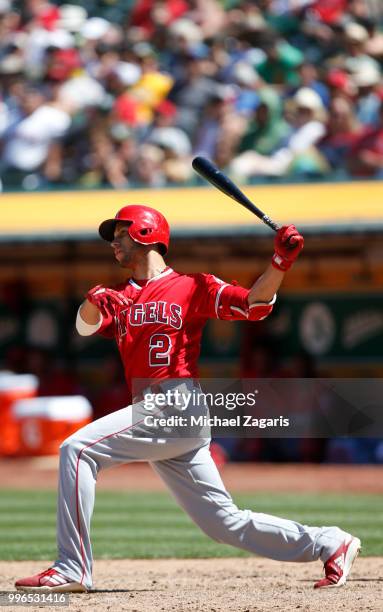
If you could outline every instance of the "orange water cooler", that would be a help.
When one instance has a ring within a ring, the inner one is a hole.
[[[70,435],[91,421],[92,415],[92,406],[84,396],[58,396],[56,397],[39,397],[20,400],[15,403],[13,409],[15,418],[18,423],[20,440],[18,456],[30,456],[53,455],[58,453],[60,444]]]
[[[15,374],[11,372],[3,371],[0,374],[0,456],[13,456],[19,454],[19,425],[14,416],[13,408],[16,401],[26,398],[32,398],[36,395],[38,386],[38,381],[37,377],[31,374]]]

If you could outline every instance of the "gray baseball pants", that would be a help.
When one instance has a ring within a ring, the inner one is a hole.
[[[127,407],[106,416],[84,427],[64,441],[60,450],[57,535],[58,543],[58,559],[53,566],[69,579],[83,584],[89,589],[92,585],[92,552],[90,538],[90,524],[94,506],[96,481],[99,470],[121,464],[137,461],[148,461],[168,487],[179,504],[205,533],[215,540],[274,560],[302,562],[318,560],[326,561],[344,541],[346,533],[336,527],[309,527],[293,521],[262,513],[238,509],[225,487],[209,451],[209,440],[183,437],[165,439],[144,437],[136,439],[132,433],[132,407]]]

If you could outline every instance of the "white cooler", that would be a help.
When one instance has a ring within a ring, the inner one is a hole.
[[[18,455],[25,456],[53,455],[58,453],[59,447],[63,440],[92,420],[92,407],[89,401],[83,396],[59,396],[55,397],[37,397],[29,399],[23,399],[16,402],[13,407],[14,417],[19,425],[20,442]]]

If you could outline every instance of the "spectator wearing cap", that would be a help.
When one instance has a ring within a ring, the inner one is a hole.
[[[98,80],[109,90],[114,94],[114,88],[118,89],[118,93],[137,82],[141,74],[141,70],[136,61],[125,61],[121,59],[121,53],[118,46],[100,43],[96,45],[92,58],[88,57],[87,66],[87,70],[90,75]],[[112,82],[115,78],[116,83]]]
[[[30,77],[37,79],[43,77],[47,51],[52,48],[56,50],[71,50],[75,45],[75,40],[73,34],[65,28],[63,23],[60,20],[60,11],[58,7],[54,7],[47,2],[30,3],[27,5],[31,12],[32,18],[28,25],[28,33],[25,41],[24,54],[26,70]]]
[[[164,156],[162,167],[166,177],[169,182],[182,182],[191,174],[189,157],[192,149],[190,140],[186,133],[180,128],[174,125],[177,113],[176,108],[170,101],[166,100],[157,106],[152,129],[146,139],[147,142],[152,144],[163,150]]]
[[[382,62],[383,58],[383,33],[379,27],[378,20],[374,21],[373,19],[369,18],[370,19],[365,19],[364,24],[368,32],[369,36],[365,46],[365,50],[368,55],[372,57],[378,61]]]
[[[191,55],[196,54],[197,48],[200,52],[207,48],[203,43],[203,33],[199,25],[190,19],[184,18],[175,20],[166,31],[166,38],[164,44],[165,48],[161,55],[164,66],[172,75],[175,83],[182,81]]]
[[[344,27],[344,67],[351,73],[356,73],[372,66],[378,69],[378,64],[371,56],[366,53],[366,46],[369,39],[369,34],[366,28],[360,24],[355,22],[349,22]]]
[[[0,57],[7,53],[7,48],[10,46],[22,46],[27,37],[27,34],[22,32],[21,25],[22,19],[19,11],[16,11],[12,5],[11,0],[0,0]]]
[[[70,78],[75,72],[81,68],[82,64],[79,53],[76,48],[58,49],[54,47],[50,47],[46,52],[45,75],[46,79],[56,82],[61,82]]]
[[[175,124],[177,116],[177,107],[169,100],[163,100],[154,110],[154,116],[152,124],[148,127],[142,138],[143,142],[139,150],[139,155],[149,154],[150,159],[146,165],[145,172],[150,174],[152,183],[157,186],[163,181],[171,184],[184,182],[191,177],[190,155],[192,147],[188,135],[179,127]],[[148,175],[143,173],[142,169],[137,167],[135,177],[141,181]]]
[[[330,25],[335,24],[340,22],[343,16],[347,9],[348,0],[314,0],[311,7],[312,12],[319,21]]]
[[[195,153],[208,156],[215,160],[218,165],[225,167],[229,164],[234,155],[247,124],[247,117],[242,112],[238,112],[236,95],[236,89],[227,85],[218,87],[215,95],[206,109],[195,141]]]
[[[141,29],[147,39],[152,35],[158,27],[167,27],[189,10],[188,3],[184,0],[138,0],[134,5],[129,21],[130,25]]]
[[[133,171],[133,179],[138,186],[161,187],[165,184],[165,177],[162,166],[165,156],[164,151],[155,145],[144,143],[139,149],[135,161]]]
[[[217,88],[217,82],[207,73],[204,53],[200,55],[199,50],[193,49],[189,53],[186,59],[184,73],[175,83],[169,94],[169,99],[177,106],[178,110],[177,125],[183,129],[191,138],[199,125],[201,114],[206,107],[216,94]]]
[[[88,19],[84,21],[80,31],[81,35],[85,41],[90,41],[94,45],[98,44],[104,40],[108,32],[112,26],[110,22],[104,18],[95,16]]]
[[[169,100],[164,98],[154,109],[153,128],[163,128],[173,126],[175,122],[177,115],[177,109],[176,105]]]
[[[0,72],[3,85],[4,81],[16,74],[23,74],[25,67],[25,54],[24,49],[28,37],[26,33],[21,31],[21,16],[15,11],[11,11],[11,3],[2,1],[0,4]]]
[[[112,65],[110,71],[105,76],[105,81],[108,92],[115,98],[112,108],[111,118],[112,122],[122,123],[130,127],[137,127],[140,123],[139,102],[135,96],[131,93],[131,87],[137,83],[141,77],[142,72],[138,65],[128,62],[119,61]]]
[[[283,105],[281,100],[277,93],[271,88],[265,87],[259,93],[259,104],[240,143],[239,152],[242,153],[250,150],[266,156],[270,155],[278,149],[286,139],[291,131],[291,127],[283,117]]]
[[[339,68],[330,68],[327,73],[325,79],[327,84],[331,99],[334,97],[344,97],[349,100],[352,101],[356,93],[356,88],[352,81],[351,77],[346,71]]]
[[[254,151],[247,151],[232,161],[231,170],[236,176],[246,178],[256,176],[282,176],[289,172],[302,173],[320,171],[320,163],[314,147],[325,134],[325,111],[321,100],[318,94],[309,88],[301,88],[295,95],[293,99],[295,109],[293,121],[292,130],[286,141],[285,145],[277,150],[270,156],[263,156]]]
[[[77,34],[80,32],[83,25],[86,21],[88,16],[87,12],[85,8],[81,6],[72,4],[62,4],[59,8],[59,13],[58,26],[63,29],[73,34]]]
[[[222,90],[218,89],[207,105],[203,112],[199,128],[196,134],[194,146],[194,154],[201,155],[217,161],[217,152],[218,144],[221,138],[224,127],[227,123],[226,119],[229,115],[229,123],[234,117],[233,98],[226,95],[223,87]]]
[[[153,121],[143,134],[142,139],[143,142],[150,142],[165,148],[168,142],[169,148],[173,149],[177,154],[184,155],[188,155],[191,150],[191,146],[190,139],[182,129],[175,126],[177,115],[177,107],[170,100],[166,99],[161,102],[155,107]]]
[[[348,168],[352,176],[360,178],[378,178],[383,179],[383,100],[380,107],[378,126],[365,128],[364,132],[358,138],[348,152],[347,160]]]
[[[33,103],[33,92],[40,96],[41,104],[45,100],[44,96],[38,87],[33,87],[22,79],[20,75],[12,75],[10,80],[6,79],[4,74],[2,80],[3,85],[1,95],[2,108],[1,109],[1,121],[0,138],[3,138],[7,130],[9,130],[21,120],[28,112],[26,109],[31,102]],[[32,90],[32,98],[30,101],[28,92]],[[37,102],[36,108],[39,106],[39,102]]]
[[[104,158],[103,162],[104,178],[105,182],[115,188],[127,188],[134,180],[133,174],[137,156],[139,151],[139,147],[133,131],[128,129],[120,124],[115,124],[111,126],[110,133],[114,147],[110,156]]]
[[[224,80],[227,82],[233,82],[236,90],[235,109],[240,115],[246,118],[250,117],[259,104],[259,90],[265,84],[249,61],[242,60],[236,62],[227,70],[229,78]]]
[[[173,79],[171,75],[165,72],[160,68],[158,56],[152,46],[146,43],[139,43],[132,48],[138,58],[138,62],[141,72],[140,78],[129,90],[134,99],[138,101],[138,120],[140,124],[147,125],[152,121],[154,108],[163,100],[166,98],[173,84]]]
[[[4,95],[9,121],[5,128],[10,130],[6,135],[7,140],[13,132],[14,127],[24,119],[30,115],[47,101],[47,95],[43,87],[38,85],[33,86],[22,80],[16,80],[7,88],[6,95]]]
[[[228,86],[224,87],[225,97],[225,104],[220,123],[221,127],[217,142],[215,158],[219,166],[227,167],[233,158],[245,131],[249,119],[243,114],[238,112],[237,102],[239,101],[235,99],[235,89]]]
[[[320,97],[324,106],[328,107],[330,100],[329,90],[326,84],[319,79],[319,73],[317,67],[311,62],[304,61],[298,68],[300,80],[299,87],[292,88],[291,95],[294,95],[302,87],[309,88],[316,92]]]
[[[104,70],[105,64],[111,68],[110,56],[109,53],[114,51],[118,55],[117,48],[112,46],[106,42],[111,32],[113,37],[113,30],[110,23],[107,20],[100,17],[90,17],[83,22],[76,37],[80,41],[81,49],[81,55],[85,66],[90,75],[98,79],[104,79]],[[113,64],[120,58],[115,57]]]
[[[83,157],[81,180],[81,185],[90,187],[111,186],[118,189],[129,187],[133,179],[133,171],[138,153],[138,146],[137,137],[134,129],[126,123],[117,120],[114,114],[107,116],[101,112],[93,116],[86,140],[86,153]]]
[[[381,100],[379,92],[379,87],[382,82],[382,77],[379,68],[372,64],[363,67],[353,74],[351,78],[357,92],[355,103],[356,113],[359,121],[364,125],[376,125],[380,119],[380,104]]]
[[[348,150],[352,147],[361,131],[360,125],[355,114],[352,102],[344,97],[339,96],[332,99],[330,104],[325,135],[318,144],[318,149],[332,170],[346,169],[346,164],[345,162]]]
[[[65,136],[69,129],[73,112],[71,105],[65,102],[58,97],[50,102],[41,90],[26,90],[24,100],[21,107],[23,116],[6,131],[3,136],[3,151],[1,161],[2,171],[5,186],[9,176],[11,181],[16,177],[26,189],[35,188],[43,181],[45,173],[44,166],[48,160],[51,148]]]
[[[303,53],[298,49],[290,44],[285,40],[281,38],[271,38],[264,47],[266,58],[257,67],[257,71],[266,83],[284,86],[299,86],[299,76],[296,69],[301,65],[304,59]]]
[[[219,0],[193,0],[192,5],[192,10],[187,13],[188,17],[200,27],[204,38],[205,39],[213,38],[223,30],[226,24],[226,17],[225,10],[222,4]]]

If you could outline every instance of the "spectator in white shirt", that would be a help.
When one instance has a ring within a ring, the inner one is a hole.
[[[293,131],[287,140],[285,145],[279,149],[271,156],[264,156],[252,151],[246,151],[233,160],[230,169],[233,174],[244,179],[256,176],[281,176],[286,174],[295,157],[309,151],[325,134],[325,111],[320,96],[313,90],[309,88],[301,88],[295,95],[293,99],[295,107]]]
[[[26,174],[40,170],[48,158],[51,145],[66,134],[71,124],[71,108],[63,101],[57,100],[50,102],[43,98],[38,91],[34,95],[29,91],[23,106],[24,116],[6,130],[3,136],[4,141],[2,159],[2,171],[5,172],[10,169],[18,171],[22,174]],[[36,99],[36,104],[31,103]]]

